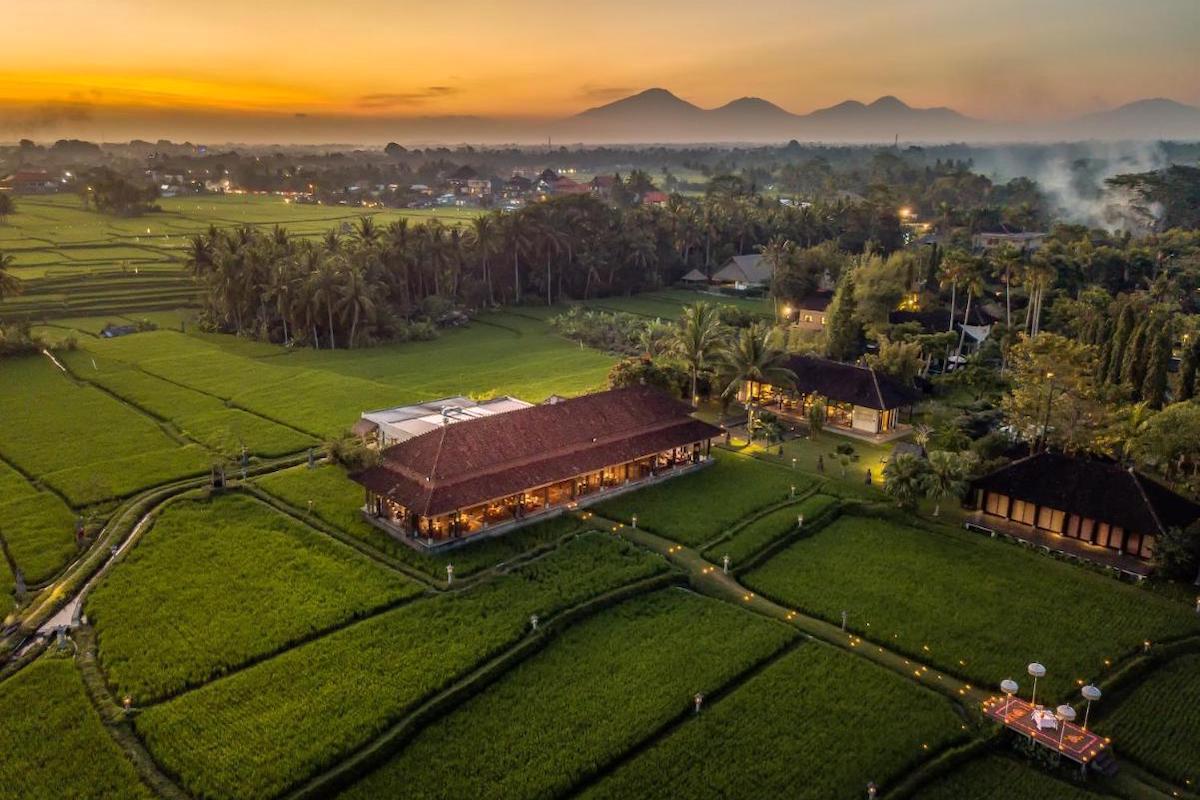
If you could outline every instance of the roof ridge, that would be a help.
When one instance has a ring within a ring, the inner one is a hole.
[[[429,470],[429,474],[424,478],[427,483],[432,482],[434,476],[437,472],[437,468],[439,464],[445,441],[446,432],[452,425],[444,419],[441,428],[441,433],[435,453],[434,458]]]
[[[1127,473],[1136,487],[1138,491],[1158,529],[1159,533],[1165,534],[1166,530],[1155,508],[1154,504],[1150,499],[1143,485],[1140,475],[1131,466],[1126,468]]]
[[[886,407],[886,404],[882,396],[882,392],[877,375],[874,369],[866,367],[871,375],[873,384],[880,407]]]

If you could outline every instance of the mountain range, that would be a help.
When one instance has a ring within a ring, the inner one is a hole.
[[[702,108],[658,87],[581,112],[571,117],[546,124],[552,137],[560,141],[648,143],[798,141],[883,142],[898,138],[909,142],[1113,139],[1200,139],[1200,108],[1161,98],[1137,101],[1112,109],[1054,123],[999,123],[976,119],[945,107],[915,108],[890,95],[867,104],[854,100],[798,115],[760,98],[744,97],[712,109]]]

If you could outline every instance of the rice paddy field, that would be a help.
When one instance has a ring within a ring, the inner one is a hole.
[[[404,210],[296,204],[274,195],[230,194],[163,198],[157,201],[162,210],[133,218],[114,217],[86,210],[76,196],[30,196],[19,199],[18,210],[0,228],[0,250],[15,256],[14,274],[27,283],[26,294],[5,303],[0,315],[49,319],[104,315],[117,322],[194,304],[195,291],[183,268],[183,253],[188,237],[213,227],[282,225],[297,236],[317,237],[328,230],[351,226],[361,217],[371,215],[382,225],[402,217],[417,219],[437,218],[449,225],[466,223],[477,213],[466,209]]]
[[[1023,683],[1027,663],[1040,660],[1049,672],[1038,688],[1046,703],[1076,701],[1078,686],[1101,675],[1108,665],[1139,650],[1144,641],[1164,641],[1198,634],[1200,619],[1189,608],[1133,586],[995,540],[960,531],[917,528],[874,517],[845,516],[791,546],[743,578],[747,586],[790,607],[839,624],[843,609],[848,612],[848,628],[865,638],[889,644],[894,649],[984,686],[995,686],[1010,676]],[[1049,609],[1070,609],[1070,613],[1049,613]]]
[[[922,789],[919,796],[924,800],[960,800],[965,797],[974,800],[1069,800],[1093,800],[1110,795],[1096,793],[1081,785],[1073,784],[1006,757],[993,755],[971,760],[947,776]]]
[[[82,681],[71,658],[46,655],[13,676],[0,682],[0,750],[5,754],[0,760],[0,795],[13,798],[111,798],[115,800],[147,800],[153,796],[141,783],[134,769],[110,736],[86,695]]]
[[[1185,788],[1200,785],[1200,664],[1200,655],[1192,654],[1178,657],[1140,683],[1097,728],[1118,742],[1119,754],[1126,754],[1165,779]]]

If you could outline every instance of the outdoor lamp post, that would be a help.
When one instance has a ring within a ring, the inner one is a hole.
[[[1083,687],[1081,692],[1087,703],[1083,725],[1085,732],[1088,726],[1088,721],[1090,713],[1090,706],[1093,701],[1097,701],[1101,699],[1102,693],[1098,687],[1089,684]]]
[[[731,557],[727,554],[722,557],[723,569],[723,574],[728,574],[731,561]]]
[[[636,529],[638,525],[638,518],[637,514],[633,514],[631,518],[631,527]]]
[[[798,515],[797,520],[798,528],[803,528],[804,522],[804,514],[802,513]]]
[[[872,781],[867,784],[867,794],[868,800],[874,800],[877,796],[877,785]]]
[[[454,572],[454,568],[452,563],[448,563],[446,566],[447,582],[448,585],[452,584]]]
[[[1005,720],[1007,719],[1012,696],[1019,691],[1019,685],[1013,679],[1005,679],[1000,684],[1001,690],[1006,694],[1006,701],[1004,711]]]
[[[790,497],[794,499],[796,492],[796,487],[793,483],[790,487]]]
[[[531,631],[538,631],[539,618],[537,614],[533,614],[530,618]]]
[[[704,699],[704,694],[698,691],[694,696],[693,700],[694,704],[694,713],[698,714],[701,710]]]
[[[1066,723],[1073,721],[1075,719],[1076,713],[1073,707],[1069,705],[1064,704],[1057,707],[1055,711],[1055,716],[1060,722],[1060,734],[1059,747],[1061,750],[1064,739]]]
[[[791,460],[791,466],[794,471],[797,467],[797,458],[793,457]],[[1199,597],[1197,602],[1198,608],[1200,611],[1200,599]]]
[[[842,624],[841,628],[843,632],[847,630],[848,611],[844,609],[841,613]]]
[[[1033,677],[1034,681],[1031,699],[1031,705],[1036,708],[1036,691],[1038,679],[1045,676],[1046,672],[1046,668],[1041,664],[1037,662],[1033,662],[1028,665],[1028,674]]]

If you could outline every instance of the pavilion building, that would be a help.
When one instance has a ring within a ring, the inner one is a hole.
[[[1128,556],[1144,561],[1152,557],[1158,538],[1171,527],[1186,527],[1200,517],[1200,506],[1130,468],[1109,460],[1042,452],[1023,458],[974,481],[972,487],[980,525],[1064,537],[1063,543],[1085,555],[1092,552]]]
[[[901,419],[903,411],[912,407],[918,399],[917,393],[888,376],[868,367],[809,356],[791,356],[786,365],[796,376],[795,385],[779,386],[751,381],[744,383],[737,397],[741,403],[751,402],[783,416],[805,421],[814,402],[819,398],[825,402],[827,428],[833,431],[871,439],[888,440],[907,434],[909,427]]]
[[[383,449],[380,464],[351,476],[365,488],[365,518],[408,544],[425,550],[451,547],[478,536],[498,534],[511,528],[711,463],[711,439],[724,435],[724,430],[691,416],[691,407],[648,387],[627,387],[449,423]]]

